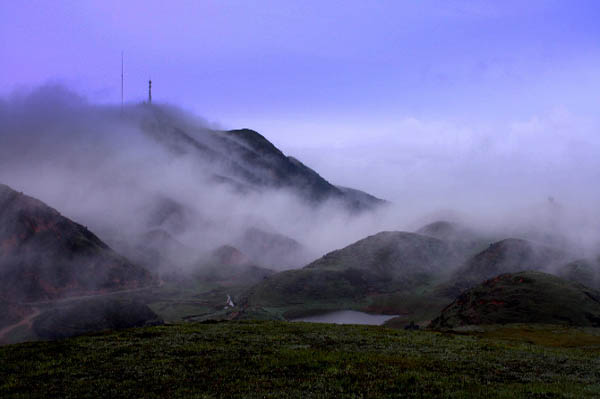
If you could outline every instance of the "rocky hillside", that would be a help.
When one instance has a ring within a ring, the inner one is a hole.
[[[600,327],[600,293],[577,283],[570,282],[549,274],[530,271],[512,274],[503,274],[486,281],[461,294],[457,299],[444,309],[438,317],[432,321],[430,327],[435,328],[453,328],[466,325],[524,323],[564,324],[575,326]]]

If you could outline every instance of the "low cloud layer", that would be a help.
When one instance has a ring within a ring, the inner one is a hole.
[[[549,228],[559,235],[568,231],[573,241],[598,246],[600,188],[596,183],[600,177],[600,141],[598,120],[582,117],[563,108],[558,108],[541,115],[532,116],[521,121],[453,122],[428,121],[414,118],[376,122],[373,127],[355,126],[344,137],[339,128],[332,128],[336,133],[329,142],[322,142],[318,147],[296,143],[285,146],[334,180],[346,185],[354,179],[354,186],[388,199],[408,213],[415,215],[435,214],[442,210],[465,215],[479,221],[479,225],[496,225],[511,230],[539,228]]]
[[[306,254],[293,265],[297,266],[331,249],[342,246],[380,228],[376,213],[353,214],[335,201],[311,204],[290,190],[269,188],[242,193],[231,184],[215,182],[214,176],[229,178],[227,160],[208,160],[189,150],[189,142],[172,134],[174,126],[195,139],[193,145],[206,147],[209,154],[214,145],[209,134],[210,130],[204,121],[174,107],[167,106],[127,105],[121,113],[120,107],[95,105],[59,86],[45,86],[31,93],[19,94],[3,100],[0,106],[0,181],[44,201],[71,219],[87,225],[111,244],[135,246],[139,238],[153,229],[166,230],[172,237],[197,254],[209,251],[221,245],[235,243],[249,227],[285,235],[296,240],[306,248]],[[161,124],[168,125],[163,132]]]
[[[597,157],[600,142],[592,133],[595,126],[560,110],[547,115],[497,128],[477,129],[454,124],[405,119],[388,132],[374,133],[360,141],[350,141],[334,148],[302,149],[296,155],[332,183],[374,190],[373,194],[388,193],[392,204],[372,212],[350,213],[334,200],[317,205],[308,203],[288,189],[266,189],[241,193],[230,185],[215,183],[213,176],[228,168],[193,155],[153,134],[154,120],[147,106],[128,104],[123,111],[114,106],[98,106],[61,87],[48,85],[30,93],[15,94],[0,101],[0,181],[44,201],[71,219],[87,225],[103,239],[116,246],[135,247],[147,232],[160,228],[198,256],[221,245],[235,243],[249,227],[282,234],[299,242],[307,249],[295,265],[279,265],[283,267],[298,266],[325,253],[382,230],[409,230],[436,219],[457,219],[481,229],[545,240],[558,240],[584,255],[600,251],[600,218],[595,206],[600,196],[597,185],[600,162]],[[161,115],[209,148],[212,144],[205,133],[213,128],[199,118],[175,107],[160,105]],[[357,173],[356,165],[365,165],[364,173]]]

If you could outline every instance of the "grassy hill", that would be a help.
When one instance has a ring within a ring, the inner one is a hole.
[[[495,337],[442,334],[428,331],[408,332],[369,326],[276,322],[229,322],[213,324],[184,324],[124,330],[51,342],[37,342],[0,347],[0,397],[123,398],[135,397],[258,398],[270,397],[287,398],[387,398],[391,397],[422,398],[592,398],[600,396],[600,337],[596,331],[578,329],[560,330],[553,326],[532,328],[519,327],[502,331]],[[521,333],[529,342],[513,338]]]
[[[522,323],[541,323],[596,327],[600,327],[600,293],[577,283],[571,282],[549,274],[529,271],[513,274],[503,274],[487,281],[463,293],[452,303],[444,309],[439,317],[432,321],[431,328],[453,328],[466,325]]]
[[[433,238],[405,232],[383,232],[368,237],[342,249],[334,251],[299,270],[291,270],[273,275],[251,288],[241,302],[245,308],[247,317],[293,317],[320,311],[339,309],[356,309],[382,313],[410,312],[414,309],[407,308],[407,302],[419,306],[427,306],[427,299],[423,294],[456,265],[456,255],[444,241]],[[419,297],[419,301],[412,300],[415,296]]]

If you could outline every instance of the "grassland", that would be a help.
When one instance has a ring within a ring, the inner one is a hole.
[[[211,324],[192,323],[133,329],[79,337],[61,341],[25,343],[0,348],[0,397],[61,397],[65,398],[100,397],[137,397],[154,398],[177,397],[236,397],[253,398],[274,397],[297,398],[315,397],[356,398],[364,397],[453,398],[591,398],[600,396],[600,337],[595,330],[542,326],[534,328],[530,326],[506,327],[498,333],[482,330],[453,334],[425,331],[409,332],[371,326],[345,326],[305,323],[240,321]]]

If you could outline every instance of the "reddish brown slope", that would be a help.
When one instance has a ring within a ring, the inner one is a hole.
[[[144,269],[132,264],[125,258],[116,253],[85,227],[66,218],[40,201],[13,190],[8,186],[0,185],[0,299],[9,302],[29,302],[115,290],[136,288],[151,284],[153,279],[150,273]]]

